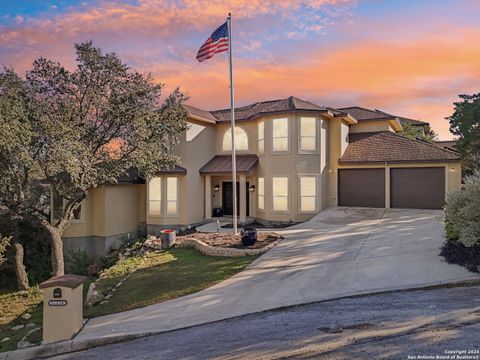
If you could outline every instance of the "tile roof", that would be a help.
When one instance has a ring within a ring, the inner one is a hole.
[[[390,114],[383,111],[377,109],[373,110],[357,106],[353,106],[351,107],[339,108],[338,110],[344,111],[348,113],[358,120],[358,121],[377,120],[396,118],[399,120],[402,125],[409,124],[418,126],[422,126],[429,125],[429,123],[422,121],[408,118]]]
[[[199,171],[202,174],[212,174],[231,173],[232,169],[232,155],[216,155],[203,166]],[[257,155],[253,154],[246,155],[236,155],[236,165],[238,173],[247,173],[255,166],[258,161]]]
[[[176,165],[171,168],[167,168],[161,169],[156,173],[157,175],[172,174],[185,174],[187,173],[187,169],[181,166],[177,165]]]
[[[303,111],[314,111],[329,112],[338,116],[345,115],[345,113],[336,109],[320,106],[308,101],[303,100],[292,96],[284,99],[273,100],[254,103],[246,106],[235,108],[235,118],[239,121],[253,120],[257,117],[268,114],[300,110]],[[202,110],[185,104],[184,107],[191,115],[197,116],[216,122],[230,122],[230,109],[224,109],[209,111]]]
[[[456,141],[452,140],[453,141],[436,141],[432,144],[440,148],[444,148],[450,150],[454,150],[455,152]]]
[[[349,144],[342,157],[339,161],[339,164],[372,163],[377,163],[430,162],[455,161],[461,160],[459,154],[453,151],[439,148],[437,146],[421,141],[411,139],[389,131],[381,131],[383,132],[360,133],[349,134]]]

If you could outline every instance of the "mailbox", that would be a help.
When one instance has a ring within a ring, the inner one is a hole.
[[[43,295],[43,339],[42,343],[45,344],[70,339],[81,329],[83,320],[83,283],[87,277],[76,275],[64,275],[51,278],[39,285]]]

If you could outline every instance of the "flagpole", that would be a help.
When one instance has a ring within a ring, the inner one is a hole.
[[[229,68],[230,90],[231,123],[232,150],[232,179],[233,201],[233,224],[234,234],[238,234],[237,223],[237,198],[236,175],[236,154],[235,137],[234,133],[235,129],[234,99],[234,86],[233,77],[232,54],[232,40],[231,13],[229,13],[227,20],[228,31],[229,41],[228,40],[229,48]]]

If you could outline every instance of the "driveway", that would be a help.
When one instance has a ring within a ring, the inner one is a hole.
[[[332,208],[324,211],[310,221],[281,232],[287,237],[270,251],[254,262],[244,271],[217,285],[197,293],[170,301],[142,308],[92,319],[77,336],[75,340],[87,340],[136,334],[152,334],[292,305],[314,302],[348,296],[479,279],[477,275],[468,272],[461,267],[444,263],[438,255],[444,236],[442,211],[430,210],[398,210],[343,208]]]

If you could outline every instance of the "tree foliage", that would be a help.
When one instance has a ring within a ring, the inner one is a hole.
[[[403,124],[402,127],[403,129],[399,133],[404,136],[412,139],[425,141],[431,143],[432,143],[438,140],[438,136],[434,131],[430,129],[428,132],[424,132],[424,128],[422,127],[416,126],[409,124]]]
[[[151,75],[133,71],[113,53],[104,53],[89,42],[75,45],[77,67],[71,72],[59,63],[43,58],[36,60],[24,81],[11,70],[4,71],[4,76],[11,80],[6,83],[4,93],[14,92],[16,102],[6,100],[7,114],[0,124],[1,128],[8,130],[0,145],[8,155],[6,160],[7,170],[0,170],[4,189],[17,183],[32,190],[7,201],[4,205],[8,207],[15,201],[22,204],[23,214],[32,214],[52,236],[52,245],[54,274],[59,275],[64,273],[62,242],[60,238],[82,201],[86,198],[88,190],[106,183],[114,183],[132,167],[139,169],[148,178],[160,169],[174,166],[180,160],[171,153],[171,147],[178,143],[180,134],[186,129],[187,114],[181,105],[187,97],[177,89],[160,101],[163,86],[155,82]],[[45,194],[51,189],[66,200],[58,220],[51,224],[48,213],[50,197]],[[20,168],[23,174],[20,178],[14,173]]]
[[[448,118],[450,125],[450,131],[459,138],[456,143],[456,149],[461,153],[471,173],[476,169],[480,169],[480,93],[471,95],[458,95],[462,101],[454,102],[454,113]]]
[[[446,225],[450,232],[450,237],[458,238],[461,243],[468,247],[480,244],[480,170],[472,175],[466,177],[463,188],[448,195],[446,206]]]
[[[6,257],[5,255],[8,248],[10,244],[11,238],[12,237],[3,236],[0,233],[0,266],[6,261]]]

